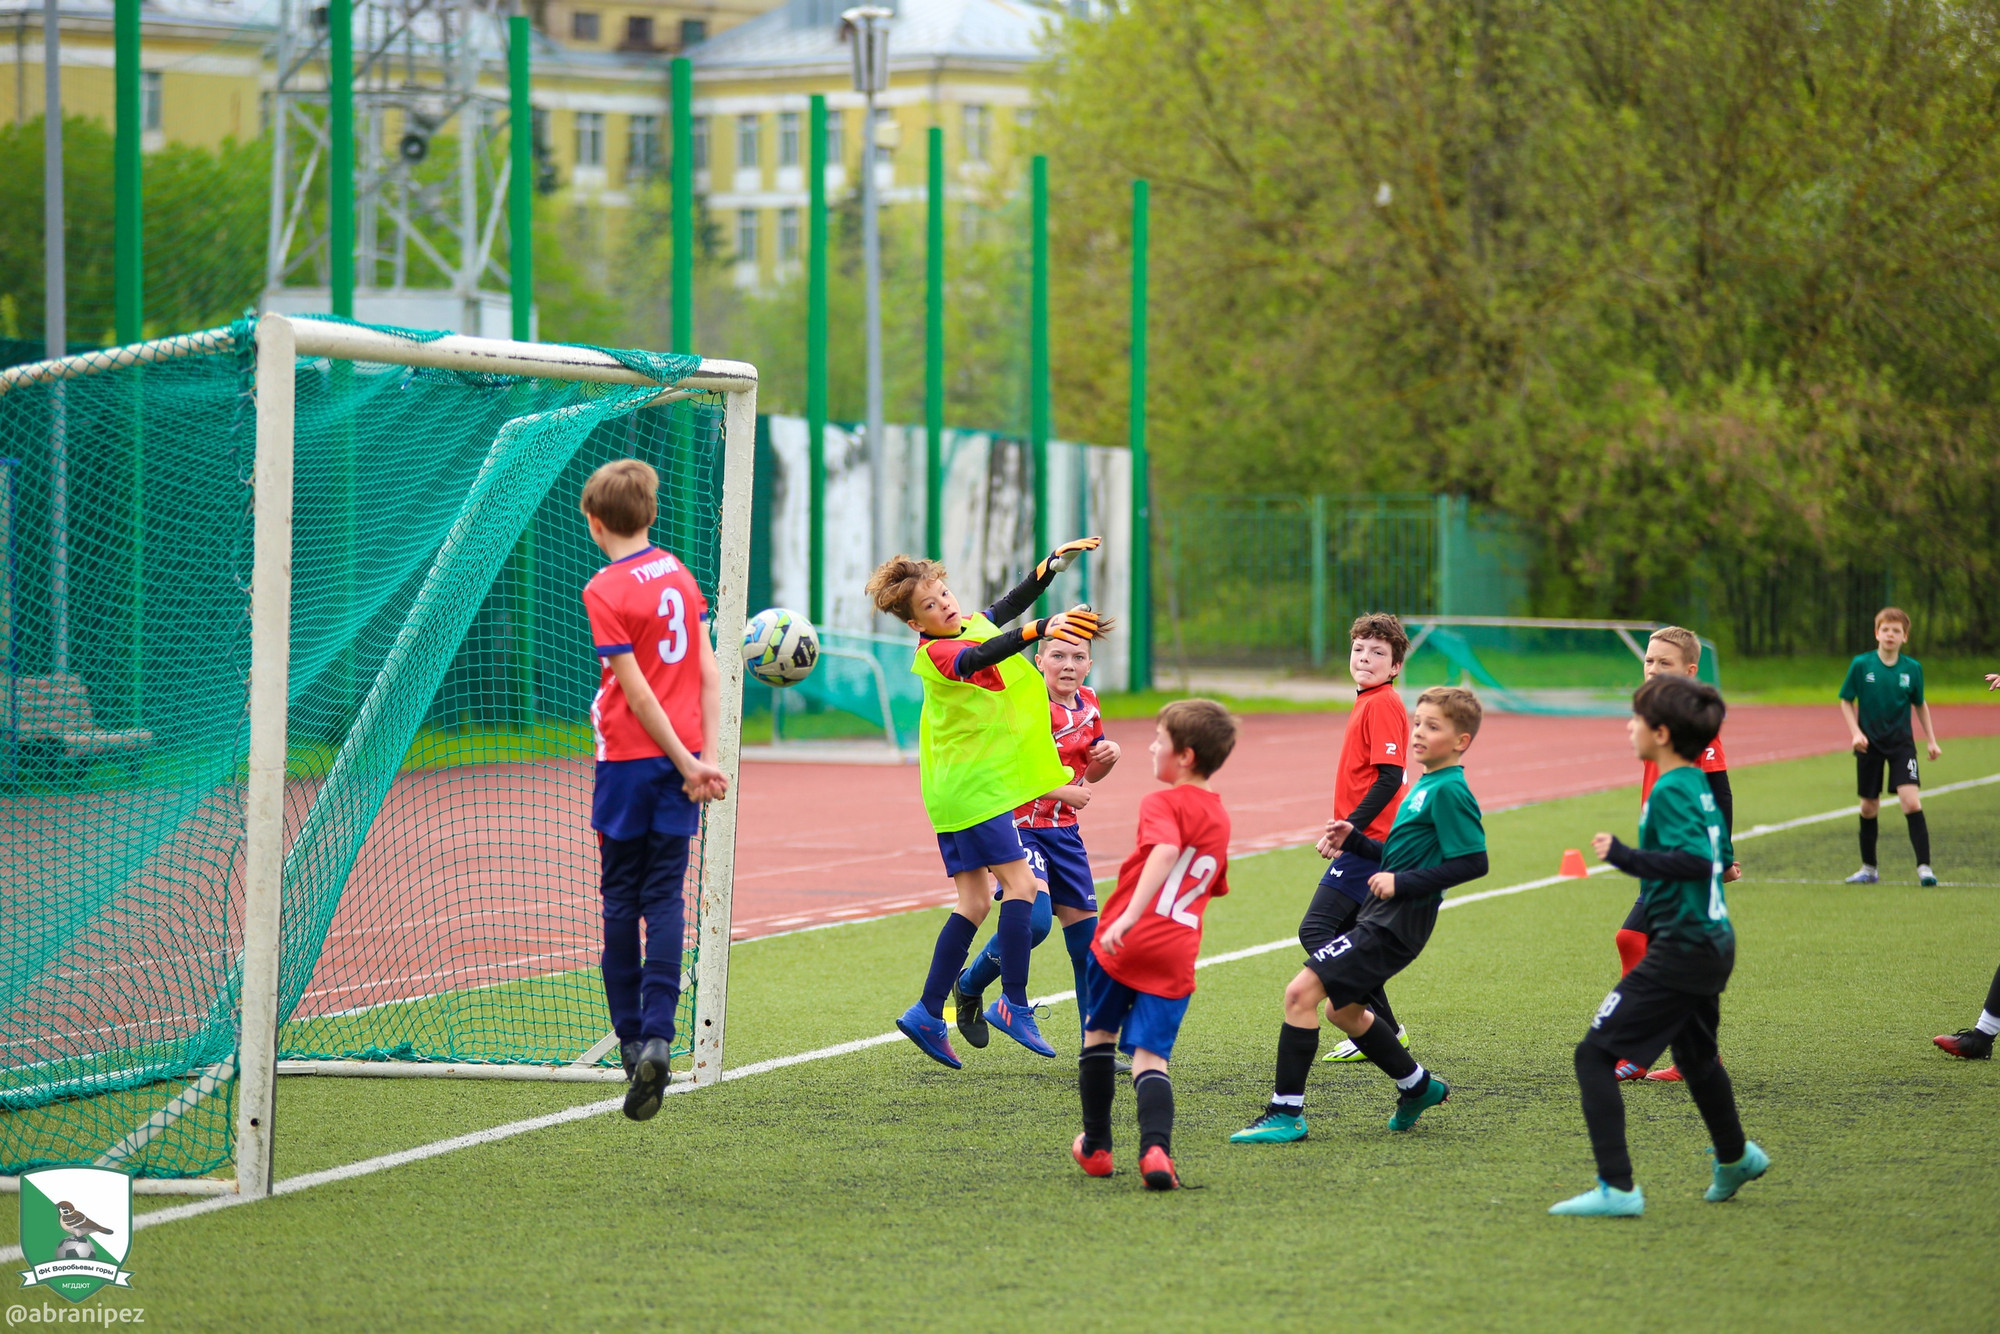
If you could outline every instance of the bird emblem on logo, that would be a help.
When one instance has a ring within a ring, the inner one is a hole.
[[[60,1223],[73,1240],[84,1240],[91,1234],[112,1235],[112,1230],[96,1223],[74,1207],[70,1201],[57,1201],[57,1207]]]

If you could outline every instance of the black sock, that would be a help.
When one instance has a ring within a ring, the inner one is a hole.
[[[1738,1163],[1744,1155],[1746,1140],[1733,1095],[1733,1084],[1720,1061],[1712,1058],[1692,1067],[1682,1062],[1676,1051],[1676,1064],[1707,1128],[1719,1163]]]
[[[1906,819],[1909,836],[1917,862],[1921,866],[1929,866],[1931,859],[1930,841],[1925,813],[1920,810],[1907,814]]]
[[[1599,1176],[1608,1186],[1625,1191],[1633,1190],[1632,1168],[1625,1136],[1625,1113],[1615,1072],[1616,1058],[1586,1042],[1576,1046],[1574,1061],[1584,1117]]]
[[[1995,977],[1987,995],[1984,1009],[1986,1013],[2000,1015],[2000,969],[1996,969]]]
[[[1362,1054],[1392,1079],[1401,1081],[1415,1074],[1418,1067],[1413,1057],[1397,1041],[1393,1026],[1383,1022],[1378,1015],[1376,1020],[1360,1035],[1352,1039]],[[1412,1088],[1411,1093],[1422,1091]]]
[[[1312,1063],[1317,1053],[1319,1041],[1318,1025],[1310,1027],[1295,1026],[1287,1022],[1282,1025],[1279,1039],[1271,1110],[1297,1116],[1302,1109],[1303,1097]]]
[[[1167,1072],[1160,1070],[1147,1070],[1136,1075],[1133,1081],[1140,1132],[1141,1152],[1156,1146],[1170,1154],[1174,1107],[1172,1086]]]
[[[1079,1086],[1086,1152],[1112,1148],[1110,1119],[1115,1093],[1115,1043],[1101,1043],[1084,1048],[1079,1058]]]
[[[1877,866],[1879,823],[1878,817],[1860,817],[1860,847],[1863,866],[1873,867]]]
[[[1396,1032],[1400,1026],[1394,1016],[1384,991],[1378,989],[1369,999],[1368,1008],[1375,1013],[1378,1022],[1385,1023],[1392,1034]]]

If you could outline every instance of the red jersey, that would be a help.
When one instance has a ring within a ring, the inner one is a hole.
[[[632,652],[678,738],[690,751],[699,752],[704,745],[700,672],[694,646],[709,612],[691,572],[673,555],[652,546],[603,567],[587,583],[582,594],[601,667],[600,685],[591,705],[596,760],[617,761],[660,757],[665,753],[636,719],[606,659],[621,653]]]
[[[1101,938],[1105,923],[1117,920],[1129,903],[1154,846],[1177,846],[1181,851],[1155,901],[1126,934],[1118,952],[1108,958],[1097,943],[1092,946],[1099,964],[1116,980],[1137,990],[1172,1000],[1187,996],[1195,990],[1194,967],[1201,941],[1203,912],[1209,900],[1227,893],[1226,869],[1231,823],[1218,794],[1204,788],[1182,785],[1148,793],[1140,802],[1137,844],[1120,869],[1116,887],[1100,913],[1098,934]]]
[[[1334,812],[1336,818],[1347,818],[1359,805],[1377,780],[1378,765],[1408,766],[1409,716],[1392,682],[1359,691],[1344,734],[1335,781]],[[1400,802],[1400,793],[1389,801],[1362,833],[1378,842],[1386,838],[1394,822]]]
[[[1052,697],[1049,702],[1052,731],[1060,761],[1070,770],[1072,783],[1080,783],[1089,765],[1089,750],[1105,737],[1097,696],[1089,687],[1080,687],[1075,704],[1065,704]],[[1078,824],[1077,809],[1045,795],[1024,804],[1013,813],[1016,827],[1044,828],[1072,826]]]
[[[1705,774],[1726,771],[1727,765],[1721,738],[1719,733],[1705,749],[1697,762],[1700,770]],[[1657,763],[1645,760],[1642,764],[1642,806],[1648,800],[1659,775]]]

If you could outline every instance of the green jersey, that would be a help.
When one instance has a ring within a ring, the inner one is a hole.
[[[1911,709],[1924,703],[1922,664],[1907,655],[1900,655],[1894,665],[1885,665],[1878,652],[1871,651],[1854,657],[1839,693],[1839,699],[1856,703],[1860,730],[1874,743],[1901,743],[1906,747],[1913,744]]]
[[[1456,764],[1423,774],[1404,797],[1388,837],[1383,843],[1381,869],[1392,872],[1425,868],[1456,858],[1486,851],[1481,810],[1468,785],[1463,766]]]
[[[967,680],[949,674],[955,653],[1001,633],[983,614],[966,615],[959,636],[922,642],[911,669],[923,681],[925,696],[919,739],[921,791],[928,815],[939,834],[965,830],[1072,782],[1072,774],[1059,758],[1051,731],[1047,688],[1041,674],[1019,653]]]
[[[1730,835],[1706,778],[1697,765],[1686,765],[1662,773],[1641,811],[1638,846],[1642,852],[1681,852],[1695,855],[1709,866],[1709,874],[1700,880],[1681,881],[1641,880],[1641,891],[1649,943],[1648,960],[1660,951],[1664,965],[1686,964],[1705,975],[1720,967],[1724,979],[1734,957],[1734,936],[1724,896],[1722,876],[1734,857]]]

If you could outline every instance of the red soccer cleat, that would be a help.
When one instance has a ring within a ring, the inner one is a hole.
[[[1937,1047],[1953,1056],[1965,1059],[1991,1059],[1995,1038],[1974,1028],[1963,1030],[1953,1034],[1936,1036],[1932,1040]]]
[[[1086,1153],[1084,1148],[1085,1138],[1081,1133],[1072,1144],[1072,1156],[1085,1173],[1094,1177],[1110,1177],[1114,1171],[1112,1155],[1109,1149],[1101,1149]]]
[[[1645,1079],[1648,1075],[1648,1068],[1627,1060],[1621,1060],[1616,1063],[1614,1070],[1615,1078],[1620,1082],[1631,1082]]]
[[[1683,1082],[1683,1077],[1675,1065],[1671,1064],[1661,1069],[1645,1074],[1645,1079],[1652,1082]]]
[[[1164,1149],[1155,1146],[1145,1150],[1141,1157],[1140,1169],[1147,1190],[1178,1190],[1180,1184],[1173,1162]]]

